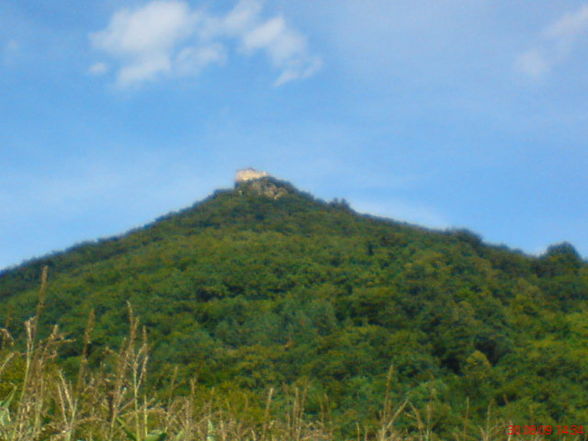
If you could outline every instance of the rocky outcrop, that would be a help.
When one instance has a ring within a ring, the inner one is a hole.
[[[244,181],[238,181],[235,183],[236,187],[236,191],[240,194],[254,194],[276,200],[288,193],[288,189],[278,181],[273,178],[268,176]]]

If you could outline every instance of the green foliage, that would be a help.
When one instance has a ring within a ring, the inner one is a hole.
[[[196,377],[204,386],[248,391],[258,394],[270,387],[306,383],[314,398],[307,412],[324,412],[323,396],[328,396],[328,411],[340,422],[373,421],[382,404],[388,367],[395,366],[394,392],[399,400],[410,396],[417,410],[430,412],[444,431],[469,406],[475,418],[482,418],[491,403],[514,419],[545,418],[544,422],[587,418],[582,392],[588,389],[587,333],[588,268],[570,244],[554,245],[540,259],[483,243],[480,237],[466,230],[437,232],[354,213],[343,200],[327,204],[295,190],[290,184],[275,182],[286,190],[278,198],[264,197],[245,187],[216,193],[205,201],[120,237],[80,245],[0,273],[0,320],[18,324],[33,314],[40,268],[49,264],[51,277],[40,331],[47,331],[49,323],[58,323],[70,337],[81,339],[89,310],[96,311],[96,325],[88,351],[89,365],[96,366],[104,359],[106,348],[119,348],[127,331],[126,302],[130,302],[147,328],[152,352],[152,384],[163,389],[176,367],[179,381]],[[73,343],[62,350],[62,365],[71,373],[79,363],[81,346]],[[17,370],[13,361],[0,378],[0,400],[7,398]],[[12,326],[11,332],[18,335],[20,328]]]

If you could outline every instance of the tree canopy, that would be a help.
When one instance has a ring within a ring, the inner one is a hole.
[[[267,196],[244,184],[232,190],[218,191],[200,203],[118,237],[80,244],[66,251],[36,259],[0,273],[0,319],[18,336],[23,321],[34,314],[41,267],[49,266],[50,281],[41,326],[57,323],[76,341],[68,345],[60,361],[66,366],[76,366],[88,314],[94,310],[96,319],[89,359],[96,364],[104,357],[106,347],[118,347],[127,331],[127,302],[131,304],[147,330],[152,347],[152,384],[162,388],[175,368],[183,379],[195,377],[204,385],[260,392],[281,385],[305,384],[309,391],[309,412],[319,412],[326,395],[333,415],[343,424],[374,420],[381,406],[389,372],[394,372],[393,394],[399,399],[410,399],[415,406],[433,405],[436,425],[449,431],[457,415],[468,409],[473,418],[483,418],[490,406],[521,424],[543,424],[588,421],[584,395],[588,387],[588,266],[569,243],[552,246],[538,259],[504,247],[484,244],[480,237],[466,230],[434,231],[391,220],[356,214],[345,202],[322,202],[284,182],[263,178],[270,184],[284,190]]]

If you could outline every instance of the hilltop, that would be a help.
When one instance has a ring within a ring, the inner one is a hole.
[[[96,323],[90,350],[90,363],[99,364],[106,347],[118,347],[128,331],[127,301],[146,327],[152,347],[151,366],[154,385],[162,387],[175,368],[183,379],[196,375],[202,385],[260,392],[285,384],[305,384],[309,391],[308,412],[318,412],[326,404],[345,430],[352,430],[355,421],[374,421],[382,401],[391,365],[396,399],[409,399],[417,409],[432,406],[435,423],[441,431],[451,429],[465,410],[482,421],[490,403],[495,411],[526,424],[570,424],[588,420],[583,395],[588,388],[588,327],[588,267],[570,244],[555,245],[539,258],[484,243],[476,234],[466,231],[433,231],[392,220],[357,214],[343,201],[323,202],[270,175],[238,183],[233,189],[219,190],[201,202],[115,238],[81,244],[63,252],[36,259],[0,273],[0,317],[18,337],[23,321],[34,314],[41,268],[48,265],[50,277],[42,325],[57,324],[78,343],[70,344],[62,355],[62,364],[72,372],[80,357],[80,340],[90,311],[95,311]]]

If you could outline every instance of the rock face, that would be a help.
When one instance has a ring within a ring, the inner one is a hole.
[[[261,178],[256,180],[246,182],[245,185],[247,191],[255,193],[261,196],[267,197],[273,199],[278,199],[283,196],[287,194],[287,190],[273,182],[272,182],[271,178]]]
[[[250,168],[237,171],[235,182],[235,186],[239,194],[254,194],[274,199],[278,199],[288,193],[287,188],[266,172]]]

